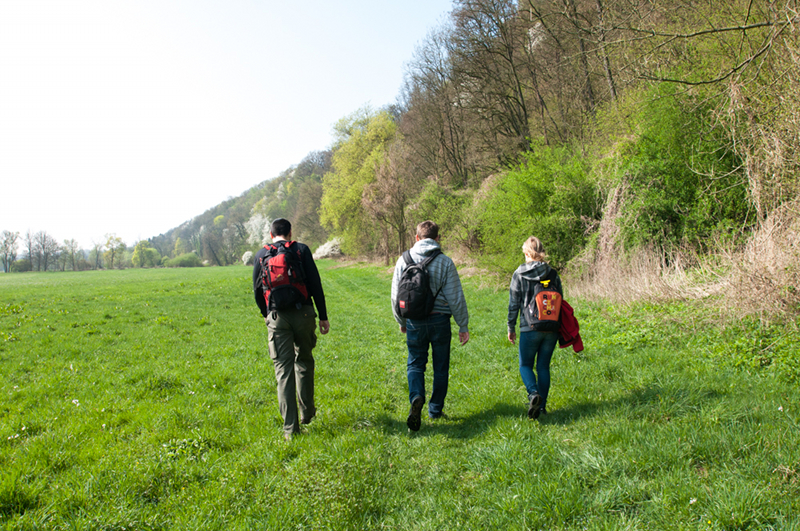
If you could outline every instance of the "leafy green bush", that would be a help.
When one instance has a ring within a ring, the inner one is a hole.
[[[488,193],[481,216],[481,241],[491,260],[505,270],[512,272],[523,259],[521,248],[524,241],[531,235],[538,237],[543,243],[550,260],[556,267],[562,266],[581,250],[585,244],[586,220],[595,220],[599,214],[598,189],[590,177],[589,166],[586,159],[567,148],[554,148],[535,146],[533,150],[524,156],[522,164],[503,175]]]
[[[473,251],[478,251],[479,243],[478,208],[475,202],[475,192],[471,190],[455,190],[433,180],[428,180],[424,186],[411,210],[414,226],[420,222],[430,219],[439,224],[441,240],[445,246],[452,243]]]
[[[28,272],[32,270],[32,265],[29,259],[19,259],[14,262],[11,267],[11,272]]]
[[[163,264],[169,267],[202,267],[202,262],[200,258],[197,254],[193,253],[185,253],[173,259],[168,260]]]
[[[728,142],[711,126],[707,110],[691,101],[683,101],[671,93],[671,89],[660,87],[645,104],[636,110],[631,121],[635,134],[630,140],[617,145],[617,179],[630,187],[624,204],[620,228],[624,244],[628,249],[650,244],[662,249],[688,244],[699,249],[707,248],[708,242],[732,234],[746,222],[749,211],[745,182],[737,168],[740,162],[726,147]]]

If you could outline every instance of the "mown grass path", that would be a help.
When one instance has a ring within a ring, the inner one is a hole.
[[[481,288],[475,279],[464,279],[470,314],[471,341],[464,347],[454,345],[446,420],[432,422],[424,418],[421,432],[409,434],[404,423],[408,410],[404,340],[390,314],[388,268],[322,262],[321,267],[332,328],[316,348],[318,415],[305,434],[288,443],[282,440],[272,365],[266,353],[266,331],[252,298],[249,267],[0,275],[0,528],[11,529],[800,529],[798,389],[768,373],[733,369],[707,353],[717,335],[692,322],[681,305],[637,306],[636,311],[574,301],[587,349],[579,355],[563,349],[554,354],[550,413],[538,423],[527,419],[515,348],[505,340],[506,291]]]

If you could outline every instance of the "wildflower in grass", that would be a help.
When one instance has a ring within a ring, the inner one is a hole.
[[[73,399],[72,402],[76,407],[79,407],[80,405],[79,400],[77,399]]]
[[[781,412],[783,412],[783,407],[781,406],[779,406],[778,410]]]
[[[690,505],[692,505],[697,502],[697,499],[695,498],[691,498],[689,502]]]

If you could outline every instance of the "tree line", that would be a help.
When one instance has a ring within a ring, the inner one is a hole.
[[[556,266],[588,267],[603,254],[621,259],[640,248],[652,249],[666,261],[743,245],[770,215],[797,197],[797,178],[798,10],[797,1],[778,1],[588,0],[456,0],[448,20],[430,33],[411,58],[399,104],[382,110],[359,109],[336,125],[331,171],[323,176],[320,223],[343,240],[343,248],[350,253],[384,256],[388,262],[407,246],[416,221],[434,217],[444,226],[444,240],[485,265],[511,271],[520,258],[508,252],[532,233],[542,237]]]
[[[336,123],[330,149],[311,153],[297,165],[165,233],[145,241],[134,265],[154,265],[185,257],[212,265],[233,265],[265,242],[268,223],[277,216],[292,219],[295,237],[315,246],[337,237],[345,254],[391,260],[411,244],[414,226],[422,219],[433,218],[443,227],[443,240],[455,256],[509,273],[520,259],[511,252],[531,233],[546,241],[551,260],[559,267],[588,270],[607,256],[623,259],[643,247],[658,253],[665,262],[745,245],[761,225],[797,198],[800,55],[797,1],[627,0],[455,0],[447,19],[429,33],[409,61],[397,103],[378,109],[360,108]],[[26,247],[32,270],[52,261],[52,252],[47,259]],[[91,256],[107,259],[108,247]]]

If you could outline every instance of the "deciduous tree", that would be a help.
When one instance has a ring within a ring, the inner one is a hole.
[[[121,238],[112,233],[106,235],[106,239],[105,246],[106,250],[104,256],[109,269],[113,269],[115,264],[121,264],[121,257],[127,246]]]
[[[2,260],[4,273],[10,272],[12,266],[16,260],[17,256],[17,251],[19,236],[19,232],[12,232],[7,230],[3,230],[2,235],[2,239],[0,242],[0,257]]]
[[[73,271],[77,271],[78,270],[76,258],[80,248],[78,243],[75,239],[63,240],[63,247],[65,256],[68,258],[70,264]]]
[[[376,237],[362,204],[364,188],[375,181],[376,170],[382,161],[387,145],[394,137],[396,130],[396,124],[390,114],[385,111],[375,113],[368,109],[363,109],[339,121],[335,128],[336,140],[333,158],[333,170],[323,177],[323,194],[321,202],[321,222],[343,238],[343,250],[348,253],[357,254],[370,251],[374,248]]]
[[[411,165],[407,148],[399,136],[388,148],[376,171],[375,181],[365,186],[362,195],[362,204],[366,212],[378,227],[382,236],[377,249],[384,255],[387,265],[393,256],[404,251],[408,246],[408,242],[414,223],[407,218],[407,209],[412,199],[420,192],[419,187],[422,180]]]
[[[45,231],[39,231],[33,236],[34,244],[34,251],[37,257],[37,270],[47,271],[50,266],[55,264],[59,253],[60,248],[57,240]]]

